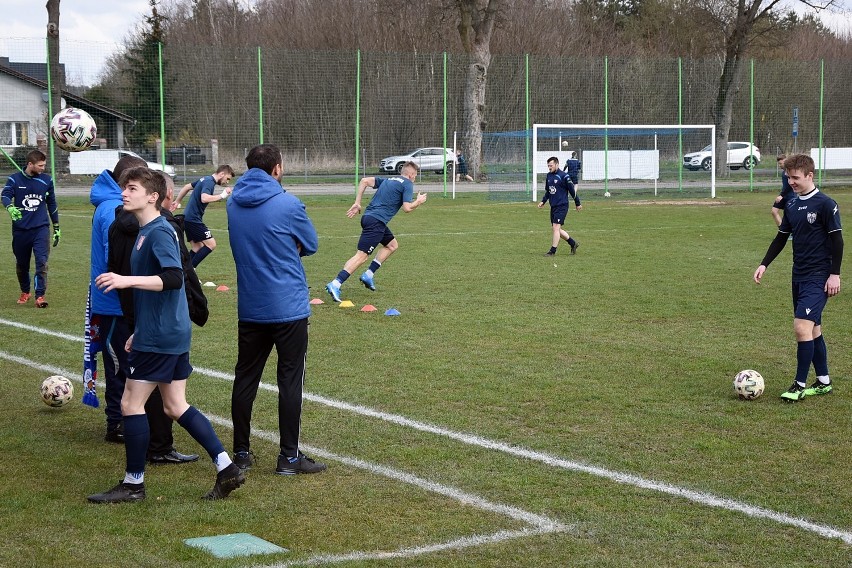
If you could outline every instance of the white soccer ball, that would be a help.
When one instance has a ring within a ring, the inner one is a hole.
[[[60,407],[65,405],[71,401],[73,397],[73,386],[70,380],[63,376],[57,375],[48,377],[44,380],[41,386],[41,396],[44,403],[49,406],[54,407]]]
[[[569,142],[566,140],[562,142],[562,147],[566,149],[569,147]]]
[[[733,382],[734,389],[738,396],[742,399],[752,400],[760,396],[764,390],[764,380],[761,374],[754,370],[743,370],[736,375]]]
[[[604,193],[604,197],[609,198],[611,195],[609,191],[607,191]]]
[[[85,111],[77,108],[67,107],[56,114],[51,121],[50,128],[51,135],[56,143],[61,149],[71,152],[79,152],[89,148],[97,135],[97,129],[94,119]]]

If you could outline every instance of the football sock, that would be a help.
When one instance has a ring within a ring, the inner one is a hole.
[[[225,450],[219,454],[213,459],[214,465],[216,466],[217,472],[220,472],[228,467],[232,462],[231,458]]]
[[[831,383],[830,377],[827,375],[823,376],[818,376],[817,379],[820,383],[826,385]]]
[[[205,450],[215,463],[219,456],[225,451],[224,447],[212,427],[207,417],[194,407],[190,406],[178,419],[178,424],[185,429]]]
[[[379,260],[374,259],[369,266],[367,273],[368,272],[369,272],[369,276],[372,276],[381,266],[381,262],[377,261]]]
[[[567,243],[572,247],[576,245],[576,241],[571,237],[570,236],[567,240]]]
[[[191,260],[193,267],[197,267],[204,259],[208,255],[213,251],[205,245],[200,249],[196,252],[194,256],[192,256]]]
[[[144,484],[144,473],[139,473],[133,474],[135,473],[126,472],[125,477],[123,480],[123,483],[128,484]]]
[[[817,376],[828,376],[827,348],[822,334],[813,340],[814,347],[813,362],[814,369]]]
[[[137,476],[141,477],[145,470],[146,454],[150,439],[150,429],[146,413],[136,415],[124,416],[123,420],[124,424],[124,439],[126,459],[126,471],[128,476]],[[126,481],[129,483],[142,483],[141,479],[136,481]]]
[[[814,343],[813,339],[808,341],[800,341],[797,345],[797,368],[795,382],[801,386],[805,386],[811,363],[814,357]]]
[[[341,270],[338,274],[334,281],[334,282],[338,283],[337,284],[339,288],[350,276],[350,274],[345,270]]]
[[[557,247],[553,246],[552,246],[549,251],[550,254],[555,254],[557,251]]]

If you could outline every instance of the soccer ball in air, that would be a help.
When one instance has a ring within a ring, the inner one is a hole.
[[[97,128],[94,120],[87,112],[77,108],[67,107],[56,114],[51,121],[50,128],[51,135],[56,143],[61,149],[71,152],[77,152],[85,150],[90,147],[97,135]]]
[[[73,386],[70,380],[65,377],[58,375],[48,377],[44,380],[41,386],[41,396],[44,403],[51,407],[60,407],[65,405],[71,401],[73,397]]]
[[[562,147],[566,149],[569,147],[569,142],[566,140],[562,142]]]
[[[735,377],[733,383],[734,388],[740,399],[746,399],[750,400],[758,397],[764,392],[764,380],[761,374],[754,370],[742,370]]]

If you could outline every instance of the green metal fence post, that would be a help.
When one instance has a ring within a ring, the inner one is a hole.
[[[258,109],[259,131],[259,140],[260,144],[264,144],[263,104],[262,77],[262,58],[261,47],[258,45],[257,52],[257,58],[258,92]]]

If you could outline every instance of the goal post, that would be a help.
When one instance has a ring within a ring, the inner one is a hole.
[[[539,183],[543,184],[547,173],[547,160],[551,157],[559,158],[560,168],[564,168],[567,160],[575,153],[581,164],[578,186],[581,194],[592,191],[605,195],[624,196],[635,194],[668,194],[687,193],[716,197],[716,178],[712,160],[715,155],[715,125],[606,125],[584,124],[534,124],[532,131],[531,176],[533,201],[539,200]]]

